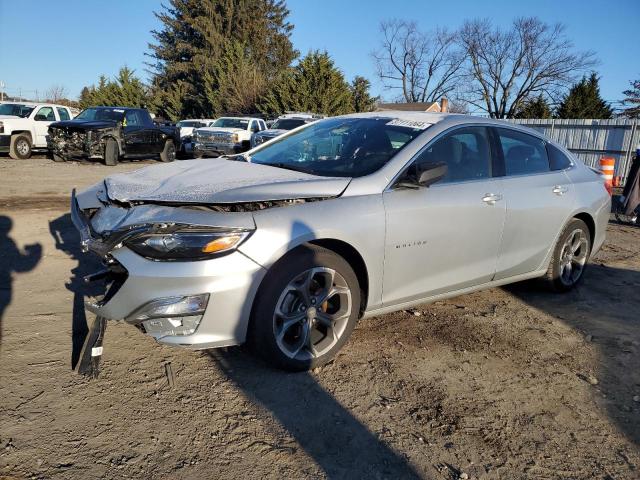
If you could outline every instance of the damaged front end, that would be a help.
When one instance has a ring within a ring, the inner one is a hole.
[[[104,156],[104,145],[107,137],[117,137],[117,133],[114,128],[110,128],[90,130],[81,128],[65,126],[51,126],[48,131],[47,143],[49,151],[56,155],[66,158],[75,158],[102,159]]]

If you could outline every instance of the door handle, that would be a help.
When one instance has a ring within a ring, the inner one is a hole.
[[[502,195],[496,194],[488,193],[487,192],[482,199],[482,201],[489,205],[493,205],[498,201],[502,199]]]
[[[568,190],[568,188],[563,186],[557,185],[555,187],[554,185],[552,192],[557,195],[561,196],[565,194]]]

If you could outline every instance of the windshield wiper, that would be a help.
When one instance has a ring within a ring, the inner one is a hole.
[[[314,175],[313,171],[300,167],[293,165],[280,162],[276,163],[267,163],[263,164],[266,165],[284,169],[310,174]]]

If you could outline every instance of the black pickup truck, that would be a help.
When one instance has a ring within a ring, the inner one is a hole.
[[[84,110],[72,120],[53,123],[48,128],[47,146],[54,161],[62,161],[77,159],[103,159],[106,165],[116,165],[120,158],[146,158],[158,156],[163,162],[170,162],[176,159],[176,147],[179,143],[179,130],[172,126],[159,126],[154,123],[148,111],[140,108],[114,107],[92,107]]]

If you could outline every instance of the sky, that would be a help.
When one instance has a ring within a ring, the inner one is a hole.
[[[394,97],[376,79],[371,53],[380,46],[379,25],[381,21],[396,18],[416,21],[423,31],[443,25],[454,29],[470,18],[488,18],[498,25],[507,26],[515,17],[536,15],[548,23],[564,22],[567,35],[579,50],[593,50],[600,62],[596,70],[601,79],[601,94],[607,100],[613,102],[621,99],[631,80],[640,78],[640,0],[448,0],[289,0],[290,22],[295,26],[291,38],[295,48],[303,55],[311,49],[327,50],[349,81],[356,75],[362,75],[372,80],[372,93],[387,98]],[[161,9],[161,0],[0,0],[0,79],[9,95],[21,94],[33,98],[40,97],[53,85],[63,85],[71,98],[77,97],[82,87],[96,83],[99,75],[114,76],[122,65],[127,65],[144,79],[148,79],[145,63],[152,30],[161,27],[153,12]]]

